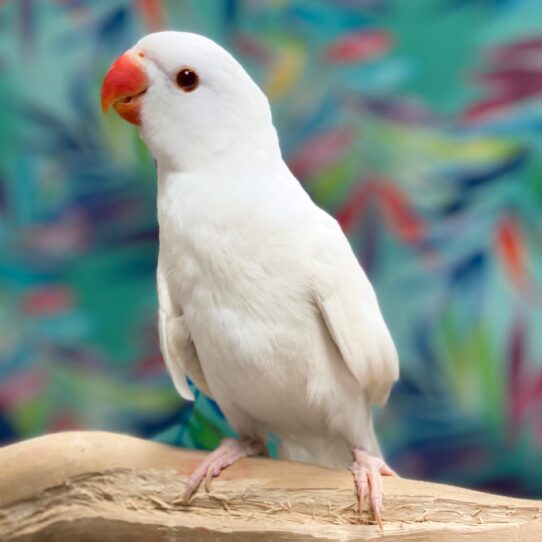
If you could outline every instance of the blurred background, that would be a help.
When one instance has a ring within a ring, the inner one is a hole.
[[[113,0],[16,0],[0,2],[0,443],[6,443],[53,431],[82,428],[122,431],[179,445],[212,448],[229,429],[216,406],[200,394],[194,406],[176,395],[162,361],[157,340],[155,175],[153,162],[133,126],[99,109],[99,88],[110,63],[144,34],[164,28],[201,32],[222,44],[237,57],[269,96],[286,161],[315,201],[338,218],[375,287],[401,356],[402,375],[387,408],[377,413],[378,431],[389,462],[403,475],[525,496],[542,497],[542,17],[539,0],[211,0],[207,1]]]

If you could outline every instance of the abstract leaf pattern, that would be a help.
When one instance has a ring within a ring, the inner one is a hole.
[[[401,354],[402,376],[386,409],[377,413],[378,430],[390,462],[404,475],[451,482],[518,495],[542,497],[542,21],[537,0],[265,0],[167,1],[91,0],[11,1],[0,3],[0,440],[4,442],[67,428],[103,428],[129,432],[178,444],[209,448],[230,431],[217,406],[199,393],[195,405],[183,403],[174,391],[161,359],[157,342],[155,278],[157,235],[153,162],[133,127],[99,110],[99,88],[106,69],[114,58],[146,32],[167,28],[203,32],[231,50],[270,96],[285,158],[314,200],[338,218],[377,290],[381,305]]]

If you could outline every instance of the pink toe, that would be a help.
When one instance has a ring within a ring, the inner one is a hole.
[[[212,478],[218,476],[223,469],[233,464],[244,457],[257,453],[262,449],[266,448],[261,442],[242,440],[243,441],[227,438],[222,440],[220,446],[206,457],[194,471],[187,481],[184,498],[187,502],[205,479],[205,487],[209,490],[210,483]]]

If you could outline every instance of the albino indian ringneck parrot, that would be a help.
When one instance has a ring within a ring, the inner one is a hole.
[[[226,439],[203,462],[188,479],[185,497],[189,499],[203,480],[207,481],[244,456],[265,453],[264,439],[270,432],[281,439],[281,458],[334,467],[351,467],[361,508],[369,497],[376,522],[382,524],[382,476],[395,474],[382,458],[372,422],[371,404],[384,404],[399,373],[397,352],[380,310],[375,293],[336,220],[314,204],[283,161],[267,98],[234,57],[213,41],[197,34],[167,31],[147,35],[115,61],[105,78],[102,91],[102,109],[114,108],[121,117],[136,125],[157,163],[158,190],[159,252],[157,271],[160,347],[176,388],[184,400],[195,400],[187,378],[217,403],[240,439]]]

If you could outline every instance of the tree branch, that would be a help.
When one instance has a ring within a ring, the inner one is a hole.
[[[442,485],[403,479],[385,478],[384,533],[372,524],[366,511],[359,515],[350,472],[266,459],[246,459],[225,470],[213,483],[209,493],[202,487],[188,506],[181,502],[185,479],[204,456],[203,452],[179,449],[122,435],[100,432],[69,432],[44,436],[0,449],[0,540],[23,542],[50,540],[58,542],[101,542],[116,541],[145,542],[182,540],[209,541],[356,541],[377,539],[383,541],[496,541],[540,542],[542,538],[542,503],[503,497]]]

